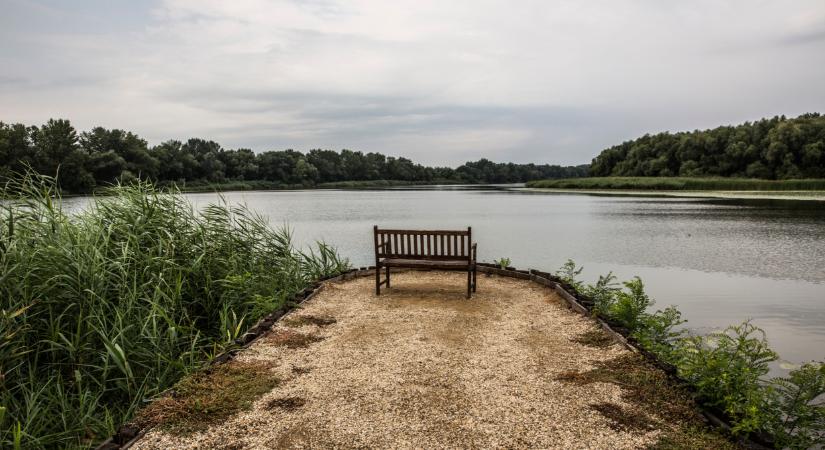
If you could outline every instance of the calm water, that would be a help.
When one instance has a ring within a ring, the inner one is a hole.
[[[239,192],[224,193],[226,200],[245,204],[270,218],[272,225],[289,224],[299,245],[321,239],[334,245],[357,266],[373,264],[372,226],[408,228],[464,228],[472,225],[474,240],[479,243],[479,260],[490,261],[506,255],[515,267],[555,270],[570,257],[585,268],[584,278],[592,279],[611,270],[622,279],[640,275],[658,306],[677,305],[693,329],[711,331],[750,318],[767,332],[772,346],[788,361],[825,360],[825,205],[814,203],[690,199],[680,198],[601,196],[530,192],[517,189],[449,187],[411,190]],[[197,206],[215,201],[215,194],[192,194],[188,196]]]

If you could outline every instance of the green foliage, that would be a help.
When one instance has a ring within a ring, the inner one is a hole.
[[[500,269],[504,269],[510,266],[511,262],[510,258],[504,257],[502,257],[498,260],[494,260],[494,264],[498,265]]]
[[[638,330],[643,326],[647,308],[653,303],[644,290],[644,285],[642,281],[638,276],[631,280],[623,283],[626,290],[617,291],[614,301],[608,311],[608,317],[616,321],[629,330]]]
[[[593,159],[590,169],[591,176],[602,177],[612,176],[627,177],[671,177],[676,175],[690,177],[708,176],[776,179],[825,178],[825,117],[816,112],[789,119],[783,116],[746,123],[736,126],[723,126],[710,130],[674,133],[668,132],[644,136],[606,149]]]
[[[779,448],[804,449],[825,445],[825,402],[823,398],[825,394],[825,365],[818,363],[808,363],[791,372],[787,378],[772,378],[771,383],[774,396],[769,412],[772,420],[768,423],[768,431],[775,437]]]
[[[577,267],[575,263],[572,259],[568,259],[555,274],[565,282],[569,284],[578,290],[583,288],[583,283],[577,280],[577,278],[585,268],[581,267]]]
[[[616,281],[616,276],[611,272],[605,275],[600,275],[596,285],[585,285],[581,287],[582,292],[594,301],[594,310],[598,315],[607,316],[612,308],[618,291],[620,290]],[[561,272],[566,272],[574,278],[580,273],[582,269],[572,271],[564,268],[570,266],[575,269],[575,263],[569,260],[562,268]]]
[[[122,181],[142,179],[164,184],[212,189],[216,186],[241,189],[258,188],[268,189],[312,187],[316,186],[339,187],[374,185],[441,183],[510,183],[549,178],[566,178],[586,176],[587,166],[569,166],[502,163],[495,163],[485,159],[467,163],[455,169],[443,167],[426,167],[402,157],[396,158],[377,153],[365,153],[343,149],[339,152],[315,149],[305,154],[294,150],[268,151],[256,154],[249,149],[224,150],[217,142],[196,138],[184,142],[171,140],[150,148],[145,140],[128,131],[98,127],[78,135],[68,120],[51,120],[40,128],[0,122],[0,181],[29,167],[44,175],[57,176],[61,188],[67,192],[84,193]]]
[[[740,190],[773,192],[780,191],[825,190],[825,179],[770,180],[739,178],[696,178],[674,177],[612,177],[545,180],[527,182],[527,187],[540,188],[606,190],[647,190],[678,191],[687,190],[704,191],[708,190],[727,191],[736,191]]]
[[[777,354],[769,348],[764,332],[749,321],[728,328],[722,332],[696,336],[686,336],[680,312],[673,306],[651,313],[647,310],[655,303],[645,292],[643,283],[638,277],[623,283],[623,289],[619,288],[612,273],[600,277],[597,283],[589,286],[576,279],[582,271],[571,259],[556,273],[562,280],[575,287],[594,302],[593,310],[596,315],[627,328],[630,335],[641,347],[653,353],[660,360],[674,365],[680,377],[694,387],[701,402],[724,412],[732,420],[734,434],[764,432],[773,436],[779,448],[809,448],[825,444],[825,405],[822,400],[825,395],[825,364],[809,363],[791,372],[787,378],[763,379],[769,373],[769,364],[777,359]]]
[[[112,434],[116,426],[128,419],[144,400],[163,391],[210,356],[230,346],[245,328],[316,279],[346,269],[348,264],[326,245],[303,252],[293,248],[289,231],[269,229],[265,219],[244,208],[220,202],[197,211],[179,194],[160,192],[148,183],[112,187],[109,196],[98,198],[85,211],[72,215],[63,213],[54,180],[30,174],[23,179],[10,181],[0,193],[7,200],[0,203],[0,411],[0,448],[13,447],[18,440],[25,447],[87,447]]]
[[[683,347],[680,359],[677,363],[680,375],[694,386],[704,402],[725,412],[734,422],[734,432],[752,432],[764,429],[769,419],[766,409],[768,399],[760,378],[768,374],[770,362],[774,361],[779,357],[769,347],[763,331],[747,321],[739,325],[728,327],[725,331],[704,336],[689,337],[680,343]]]
[[[678,327],[687,322],[681,318],[681,312],[673,306],[668,306],[663,310],[659,310],[651,314],[644,314],[640,321],[640,326],[634,331],[632,336],[637,340],[642,347],[652,352],[665,362],[675,364],[680,354],[680,340],[685,336],[685,330]]]

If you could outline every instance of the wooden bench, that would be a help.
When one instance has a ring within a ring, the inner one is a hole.
[[[430,269],[462,271],[467,271],[467,298],[471,298],[471,293],[476,291],[476,264],[477,244],[471,242],[471,226],[464,230],[415,230],[381,229],[374,225],[374,233],[376,277],[376,295],[380,295],[381,285],[390,286],[390,268]],[[381,267],[385,268],[385,280],[381,280]]]

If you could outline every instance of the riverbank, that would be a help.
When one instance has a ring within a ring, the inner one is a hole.
[[[702,178],[684,177],[589,177],[585,178],[576,178],[537,180],[526,183],[527,187],[534,188],[567,189],[608,190],[645,191],[749,191],[758,192],[767,191],[772,192],[781,191],[816,192],[825,193],[825,179],[809,179],[775,180],[711,177]]]
[[[189,193],[264,190],[273,190],[320,189],[364,189],[414,186],[467,184],[459,181],[451,180],[411,181],[397,180],[381,180],[347,181],[312,184],[288,184],[259,180],[250,181],[231,181],[220,183],[198,183],[164,184],[160,187],[175,187],[182,192]]]
[[[562,188],[544,188],[526,187],[514,189],[529,192],[539,192],[562,193],[620,196],[629,196],[705,198],[756,200],[756,199],[767,200],[815,201],[820,202],[825,201],[825,190],[773,191],[721,190],[717,191],[711,190],[655,190],[633,189],[596,189]]]
[[[236,448],[268,447],[291,448],[361,447],[404,448],[444,446],[569,448],[668,446],[678,448],[732,448],[729,442],[705,426],[689,395],[659,370],[611,339],[592,319],[572,312],[556,292],[527,281],[495,276],[479,278],[479,290],[470,301],[463,298],[462,273],[407,272],[396,275],[394,286],[379,297],[374,296],[372,277],[327,285],[301,308],[278,322],[273,329],[230,362],[183,386],[174,397],[160,399],[138,414],[139,422],[151,429],[133,449],[218,447],[231,441]],[[202,414],[208,400],[234,398],[235,409],[218,408],[219,414]]]

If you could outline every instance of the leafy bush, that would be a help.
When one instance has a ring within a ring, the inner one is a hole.
[[[594,311],[599,315],[607,317],[613,307],[617,293],[620,289],[612,272],[605,275],[600,275],[596,285],[586,285],[582,287],[582,292],[594,302]],[[562,272],[566,272],[570,274],[577,275],[581,272],[583,268],[575,270],[575,263],[573,263],[573,270],[565,269],[563,266]],[[573,261],[568,260],[568,264]]]
[[[673,306],[669,306],[663,310],[658,310],[652,314],[645,314],[641,321],[641,326],[631,334],[642,347],[655,354],[663,361],[670,364],[675,364],[679,356],[680,345],[686,331],[678,327],[687,322],[681,318],[681,312]]]
[[[96,198],[86,210],[70,216],[61,210],[59,196],[52,179],[31,175],[6,185],[0,194],[5,199],[0,205],[0,448],[12,447],[18,439],[27,447],[87,447],[112,434],[144,401],[170,386],[210,356],[232,345],[235,338],[265,313],[275,309],[317,277],[343,271],[348,263],[326,246],[304,253],[293,248],[289,231],[269,229],[265,219],[242,207],[218,203],[197,211],[179,194],[160,192],[147,183],[115,187],[107,197]]]
[[[583,270],[583,267],[577,267],[575,263],[572,259],[568,259],[556,273],[556,275],[566,283],[574,287],[575,289],[580,290],[584,287],[584,284],[577,279]]]
[[[804,449],[825,445],[825,402],[823,398],[825,394],[825,365],[818,363],[808,363],[792,371],[787,378],[776,377],[771,380],[773,398],[769,406],[770,420],[766,429],[776,438],[777,447],[783,448]]]
[[[751,432],[763,429],[768,419],[765,413],[768,400],[760,379],[769,372],[769,363],[777,359],[778,355],[769,348],[764,332],[747,321],[739,325],[728,327],[725,331],[704,336],[691,337],[682,341],[683,350],[681,359],[677,364],[680,376],[691,383],[695,388],[704,402],[725,412],[734,422],[734,432]]]
[[[511,262],[510,258],[504,257],[502,257],[498,260],[494,260],[494,264],[496,264],[500,269],[504,269],[510,266]]]
[[[787,378],[763,379],[769,373],[769,364],[777,359],[777,354],[769,348],[764,332],[749,321],[728,328],[722,332],[701,336],[687,336],[681,325],[685,323],[678,309],[672,306],[652,313],[647,311],[655,303],[645,292],[643,282],[637,277],[623,283],[621,289],[612,272],[602,276],[591,286],[576,279],[582,271],[569,259],[556,274],[592,301],[594,314],[626,328],[630,336],[659,359],[675,366],[680,377],[691,384],[697,391],[700,401],[725,413],[731,419],[734,434],[767,433],[774,438],[779,448],[809,448],[825,444],[825,403],[821,400],[825,393],[825,364],[809,363],[791,372]]]

